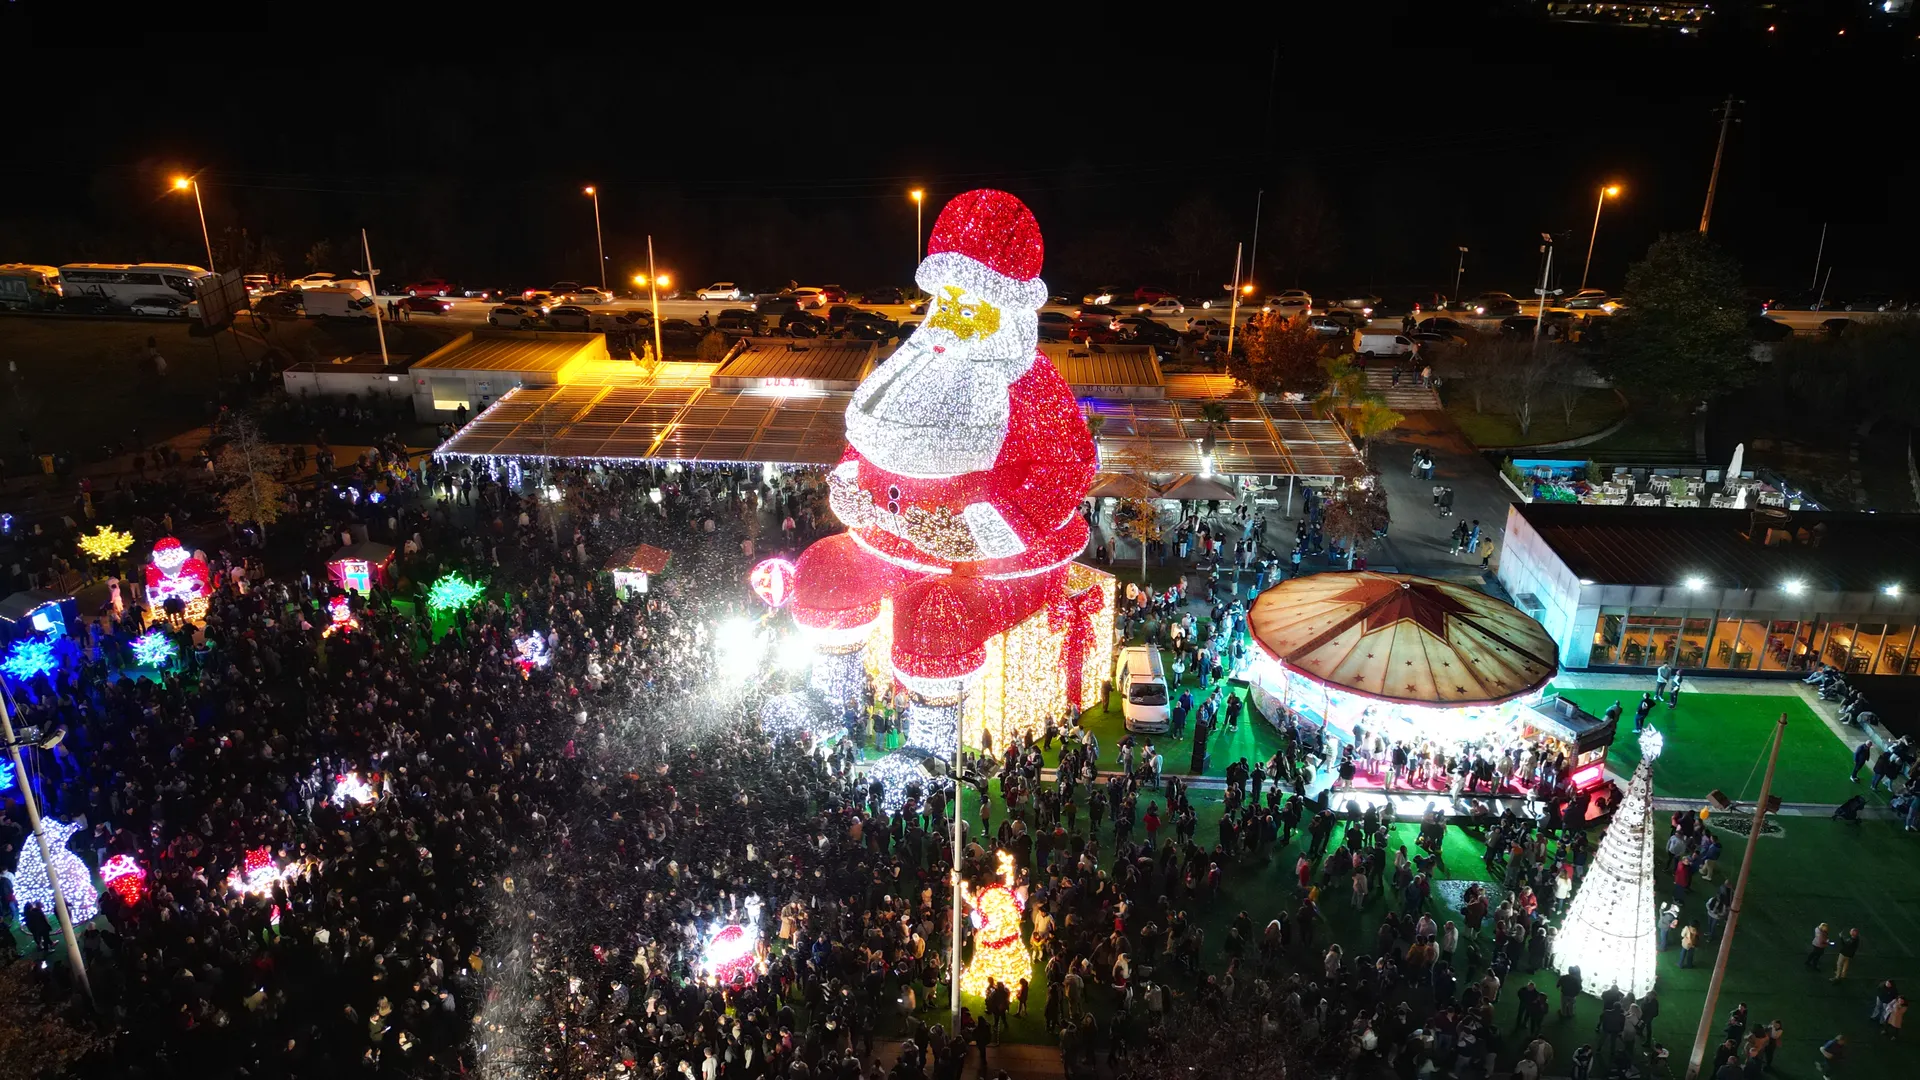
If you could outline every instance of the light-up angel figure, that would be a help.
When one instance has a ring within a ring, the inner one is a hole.
[[[961,989],[965,993],[982,997],[992,979],[1011,986],[1032,975],[1032,957],[1022,938],[1022,918],[1024,905],[1016,892],[1013,856],[1002,850],[997,858],[1001,881],[975,894],[961,882],[962,894],[971,909],[969,917],[975,929],[974,950],[961,975]]]

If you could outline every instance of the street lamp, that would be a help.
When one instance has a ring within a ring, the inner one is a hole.
[[[909,194],[916,207],[916,239],[913,257],[913,263],[916,269],[918,264],[922,257],[922,212],[925,192],[921,189],[917,188],[911,190]]]
[[[194,195],[202,229],[209,271],[215,271],[213,255],[199,186],[196,178],[184,177],[176,177],[172,184],[173,189],[179,191],[191,190]]]
[[[603,292],[607,291],[606,270],[606,262],[601,224],[600,210],[596,186],[591,185],[584,187],[584,193],[591,198],[593,202],[596,233],[596,244],[600,262],[600,278],[601,288]]]
[[[1458,246],[1459,258],[1457,263],[1455,288],[1450,299],[1456,302],[1460,299],[1459,294],[1464,271],[1464,257],[1469,251],[1468,246]]]
[[[1591,261],[1597,235],[1597,228],[1604,203],[1607,198],[1618,198],[1622,189],[1617,185],[1606,185],[1601,188],[1596,203],[1596,209],[1586,261],[1581,281],[1581,290],[1586,288]]]

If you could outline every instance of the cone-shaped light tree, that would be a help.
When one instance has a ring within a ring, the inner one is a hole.
[[[1655,985],[1657,954],[1651,768],[1664,740],[1651,726],[1641,736],[1642,759],[1578,889],[1553,946],[1553,967],[1563,972],[1578,966],[1585,991],[1597,995],[1614,986],[1638,999]]]

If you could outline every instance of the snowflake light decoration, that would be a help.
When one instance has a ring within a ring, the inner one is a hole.
[[[1642,732],[1639,738],[1639,745],[1643,762],[1652,762],[1660,756],[1664,747],[1664,736],[1655,728],[1648,726]]]
[[[138,665],[144,667],[161,667],[170,664],[178,655],[178,646],[169,634],[154,628],[132,640],[131,649]]]
[[[480,583],[472,581],[457,573],[448,573],[439,578],[430,586],[427,598],[427,605],[430,611],[437,613],[451,612],[470,606],[482,596],[484,588]]]
[[[990,979],[1011,986],[1032,975],[1033,960],[1022,938],[1023,903],[1014,891],[1015,881],[1012,855],[1002,850],[998,855],[998,865],[1002,881],[975,894],[962,885],[963,896],[971,908],[970,919],[976,929],[974,954],[961,973],[961,991],[981,997],[988,991]]]
[[[551,663],[551,654],[545,635],[536,632],[514,640],[517,662],[525,673],[535,668],[545,668]]]
[[[370,785],[355,772],[348,772],[337,776],[332,792],[333,802],[344,805],[348,801],[358,804],[364,804],[374,801],[376,795]]]
[[[53,673],[60,664],[55,649],[58,639],[55,635],[49,634],[41,637],[21,639],[12,644],[4,660],[0,660],[0,671],[17,680],[24,682],[40,675]]]
[[[762,902],[757,896],[750,896],[745,903],[745,920],[740,922],[716,921],[706,934],[700,949],[699,972],[717,985],[730,986],[751,984],[756,976],[756,952],[762,936],[759,927]]]
[[[144,894],[148,872],[140,866],[133,855],[123,853],[107,860],[102,866],[100,872],[101,880],[128,905],[136,904]]]
[[[42,823],[53,866],[72,921],[76,924],[87,922],[98,914],[97,896],[88,869],[67,847],[69,838],[80,829],[79,823],[66,823],[43,817]],[[22,911],[31,903],[39,903],[51,921],[56,916],[56,904],[39,843],[31,840],[24,844],[12,877],[17,906]]]
[[[81,537],[78,541],[78,545],[82,552],[91,558],[103,562],[109,561],[128,551],[135,541],[131,533],[118,530],[110,526],[102,526],[98,531]]]
[[[0,793],[10,789],[15,785],[15,766],[10,762],[0,762]]]

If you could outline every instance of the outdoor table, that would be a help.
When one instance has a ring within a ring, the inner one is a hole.
[[[1686,507],[1697,508],[1700,504],[1699,498],[1692,496],[1668,496],[1665,504],[1672,507]]]
[[[1777,507],[1785,505],[1785,499],[1782,493],[1775,491],[1764,491],[1759,494],[1758,501],[1760,506],[1773,506]]]
[[[1634,496],[1632,505],[1639,506],[1657,506],[1661,505],[1661,496],[1650,493],[1642,493]]]
[[[1670,477],[1660,476],[1650,477],[1648,488],[1650,492],[1661,494],[1669,492],[1671,485]]]

